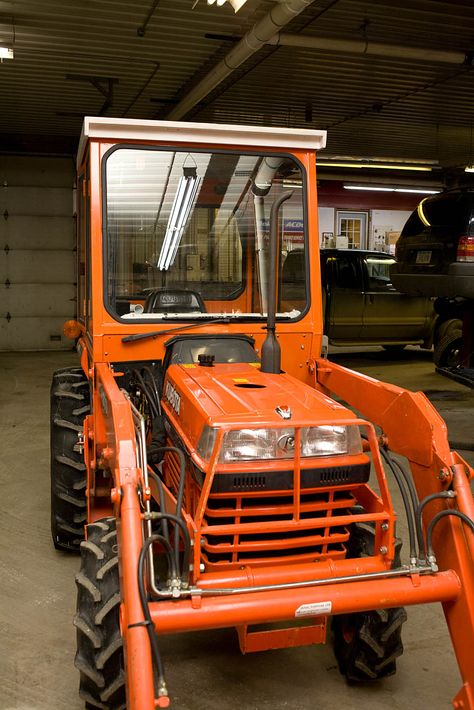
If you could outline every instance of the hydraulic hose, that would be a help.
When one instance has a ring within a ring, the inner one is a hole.
[[[157,417],[159,415],[159,411],[154,400],[154,395],[153,391],[150,391],[141,374],[137,369],[133,369],[133,373],[138,381],[139,385],[143,392],[146,396],[152,411],[151,413],[153,418]]]
[[[441,519],[448,516],[454,516],[459,518],[467,525],[471,528],[472,532],[474,532],[474,521],[470,519],[467,515],[458,510],[446,509],[437,513],[430,522],[427,531],[427,551],[429,557],[435,557],[434,551],[432,545],[432,537],[434,528]]]
[[[160,397],[157,386],[155,377],[152,370],[148,365],[143,368],[150,378],[155,396],[156,405],[157,405],[158,413],[161,417],[161,410]]]
[[[144,543],[139,555],[138,568],[138,584],[140,600],[145,621],[145,625],[149,636],[152,653],[153,658],[158,675],[159,692],[163,695],[167,695],[165,682],[163,665],[156,635],[148,604],[144,586],[144,570],[145,558],[147,551],[151,544],[156,541],[165,542],[171,550],[170,546],[161,535],[151,535]]]
[[[173,555],[173,550],[170,544],[163,535],[155,533],[153,536],[157,542],[161,542],[161,543],[165,549],[165,553],[167,557],[170,575],[172,579],[176,579],[178,576],[179,569],[176,565],[176,561]]]
[[[426,557],[427,552],[427,546],[424,538],[422,524],[422,517],[423,511],[426,505],[433,500],[440,499],[453,499],[457,494],[453,491],[441,491],[443,492],[434,493],[429,495],[422,500],[416,508],[415,517],[415,521],[417,528],[418,539],[421,535],[422,543],[421,551],[422,548]]]
[[[185,547],[184,548],[183,563],[181,575],[181,579],[184,585],[188,583],[189,569],[189,564],[191,545],[191,541],[188,529],[183,519],[170,513],[152,513],[153,520],[169,520],[175,523],[179,527],[180,527],[183,533]],[[179,569],[179,548],[178,553],[176,557],[176,548],[175,551],[175,563],[176,573]],[[170,545],[170,550],[172,553],[172,549]]]
[[[387,452],[380,446],[380,451],[383,457],[393,474],[399,488],[405,509],[408,527],[410,551],[410,560],[414,560],[417,558],[414,513],[410,497],[405,486],[405,479],[396,468]]]
[[[422,529],[420,525],[417,525],[417,520],[416,513],[419,503],[418,495],[411,476],[400,463],[391,454],[388,449],[382,448],[382,455],[386,454],[385,460],[395,466],[400,473],[402,475],[409,492],[411,500],[412,510],[415,522],[415,528],[418,547],[418,555],[421,556],[421,551],[425,549],[425,542]]]
[[[163,483],[160,477],[154,469],[153,464],[148,465],[149,470],[148,473],[153,479],[156,483],[158,489],[159,495],[159,499],[161,513],[165,511],[165,501],[164,494]],[[169,535],[168,522],[167,518],[162,518],[162,529],[163,535],[169,543]]]
[[[185,480],[185,464],[186,462],[184,453],[180,448],[169,446],[165,446],[163,447],[159,447],[155,449],[155,453],[164,452],[173,452],[179,455],[180,461],[180,476],[177,495],[176,512],[177,517],[182,520],[182,506],[184,494]],[[174,542],[176,560],[179,560],[179,536],[178,531],[176,528]]]

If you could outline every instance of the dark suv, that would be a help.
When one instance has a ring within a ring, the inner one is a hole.
[[[474,190],[451,190],[450,191],[423,199],[405,224],[396,247],[396,260],[391,269],[392,282],[399,291],[412,295],[474,298]]]

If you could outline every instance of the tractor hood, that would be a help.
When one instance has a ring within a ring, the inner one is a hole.
[[[164,387],[163,402],[164,410],[176,429],[185,437],[190,449],[194,449],[205,425],[216,427],[230,425],[236,428],[282,426],[286,423],[292,426],[308,426],[320,424],[335,424],[339,421],[355,418],[353,413],[324,394],[286,374],[269,374],[261,372],[258,364],[218,364],[208,367],[195,364],[173,365],[168,368]]]

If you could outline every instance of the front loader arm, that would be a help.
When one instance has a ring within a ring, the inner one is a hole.
[[[132,710],[141,710],[154,707],[154,689],[151,650],[139,596],[137,571],[139,555],[143,545],[143,541],[139,489],[143,489],[142,472],[137,467],[135,432],[130,403],[120,390],[108,365],[99,363],[96,367],[96,384],[101,406],[96,408],[96,416],[103,419],[103,429],[106,434],[106,445],[102,452],[102,457],[110,467],[114,482],[111,496],[117,521],[120,574],[122,602],[121,609],[121,621],[124,643],[127,684],[127,709]]]
[[[474,502],[469,482],[474,472],[458,454],[450,450],[446,425],[424,394],[420,392],[414,393],[345,368],[322,358],[314,360],[315,386],[326,393],[337,396],[381,428],[384,442],[393,451],[407,458],[420,501],[432,493],[438,493],[451,487],[457,493],[451,506],[474,520]],[[441,570],[453,569],[459,577],[462,591],[455,601],[442,604],[463,681],[463,686],[453,702],[454,707],[474,710],[474,664],[472,650],[474,646],[474,532],[455,516],[445,516],[436,527],[433,537],[433,545],[437,563]],[[437,512],[447,508],[445,499],[431,501],[426,509],[424,520],[425,527]]]

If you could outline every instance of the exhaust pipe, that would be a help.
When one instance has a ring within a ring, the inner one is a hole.
[[[281,348],[275,334],[276,312],[276,298],[277,280],[278,258],[277,248],[279,243],[278,234],[278,213],[281,205],[293,195],[293,191],[289,191],[284,193],[273,203],[270,218],[270,238],[268,288],[266,337],[262,347],[261,358],[261,371],[266,373],[275,374],[280,374],[281,356]]]

